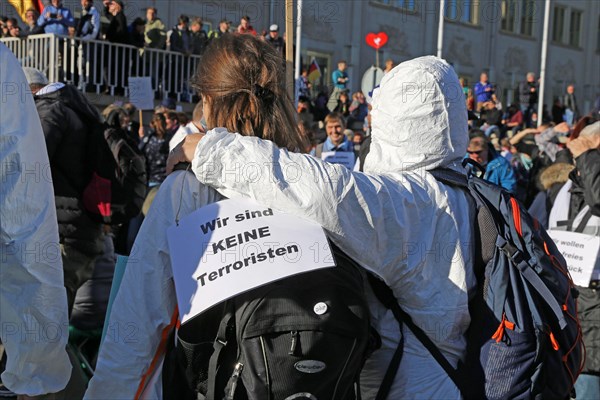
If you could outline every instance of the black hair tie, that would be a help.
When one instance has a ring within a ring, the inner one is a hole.
[[[253,93],[256,97],[260,99],[266,104],[270,104],[274,102],[275,98],[275,94],[269,89],[263,87],[258,84],[254,84]]]

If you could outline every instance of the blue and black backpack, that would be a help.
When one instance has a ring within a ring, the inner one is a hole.
[[[392,311],[401,327],[407,326],[445,370],[456,385],[465,399],[569,399],[575,382],[583,367],[585,355],[581,329],[577,314],[577,292],[566,266],[566,262],[552,240],[536,220],[532,218],[510,193],[476,176],[472,166],[468,177],[446,169],[430,171],[439,182],[467,190],[476,202],[478,219],[475,223],[475,264],[477,280],[477,294],[470,302],[471,324],[467,333],[467,358],[457,369],[451,365],[423,330],[416,326],[409,315],[402,310],[388,287],[370,274],[369,279],[376,295],[383,304]],[[402,338],[383,381],[376,399],[381,400],[387,397],[402,358],[403,344]],[[467,159],[466,163],[482,168]]]

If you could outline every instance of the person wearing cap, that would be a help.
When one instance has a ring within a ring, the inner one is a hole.
[[[219,28],[216,30],[211,30],[209,34],[209,40],[217,39],[228,33],[232,22],[226,19],[222,19],[219,24]]]
[[[248,16],[243,16],[240,21],[240,24],[237,29],[237,33],[242,34],[251,34],[255,36],[257,35],[257,33],[255,29],[250,24],[250,17]]]
[[[71,367],[66,350],[68,336],[68,323],[67,300],[64,288],[62,261],[60,254],[56,209],[54,205],[54,192],[48,169],[48,154],[42,145],[44,138],[32,95],[22,88],[28,84],[16,57],[5,45],[0,43],[0,84],[3,100],[0,122],[0,179],[0,252],[2,259],[0,266],[0,353],[6,351],[6,366],[0,378],[0,393],[8,395],[8,390],[20,395],[35,396],[58,392],[64,388],[71,374]]]
[[[283,38],[279,34],[279,27],[275,24],[270,25],[269,33],[265,37],[265,41],[275,47],[278,53],[284,58],[285,52],[285,42]]]
[[[485,169],[483,179],[493,183],[502,187],[510,192],[514,192],[516,188],[516,180],[514,172],[509,162],[499,154],[495,150],[490,144],[485,134],[481,131],[476,131],[469,136],[471,136],[467,150],[467,157],[475,161]]]
[[[74,27],[75,23],[74,18],[71,12],[68,8],[63,7],[61,0],[52,0],[44,9],[38,19],[38,25],[44,27],[44,33],[53,33],[59,35],[68,35],[68,27]]]

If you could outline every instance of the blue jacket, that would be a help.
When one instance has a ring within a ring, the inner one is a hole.
[[[38,25],[44,27],[45,33],[52,33],[62,35],[68,35],[68,26],[75,26],[74,18],[70,10],[61,6],[57,8],[51,5],[46,6],[38,19]],[[61,14],[62,18],[61,19],[55,18],[46,18],[46,13],[55,14]]]
[[[484,179],[498,185],[511,192],[514,193],[517,181],[510,162],[496,152],[493,148],[489,148],[488,163],[486,166],[486,171],[484,175]]]
[[[493,87],[489,82],[485,84],[480,83],[482,82],[477,82],[474,87],[474,93],[476,100],[476,102],[485,102],[490,101],[494,92]],[[489,87],[490,91],[486,91]]]

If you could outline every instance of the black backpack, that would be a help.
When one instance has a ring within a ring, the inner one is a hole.
[[[170,345],[163,366],[163,398],[194,399],[306,400],[323,399],[341,400],[359,398],[358,378],[365,360],[375,347],[378,339],[370,328],[369,312],[364,293],[364,271],[338,249],[332,246],[337,266],[304,273],[271,283],[239,295],[212,308],[181,327],[177,333],[177,346],[173,349],[173,337],[168,341]],[[180,384],[184,377],[186,385]]]
[[[111,127],[107,124],[95,121],[91,123],[87,150],[91,179],[82,194],[82,200],[85,208],[93,219],[99,222],[116,225],[128,222],[132,218],[138,215],[144,202],[147,190],[147,178],[145,158],[132,138],[121,127]]]

